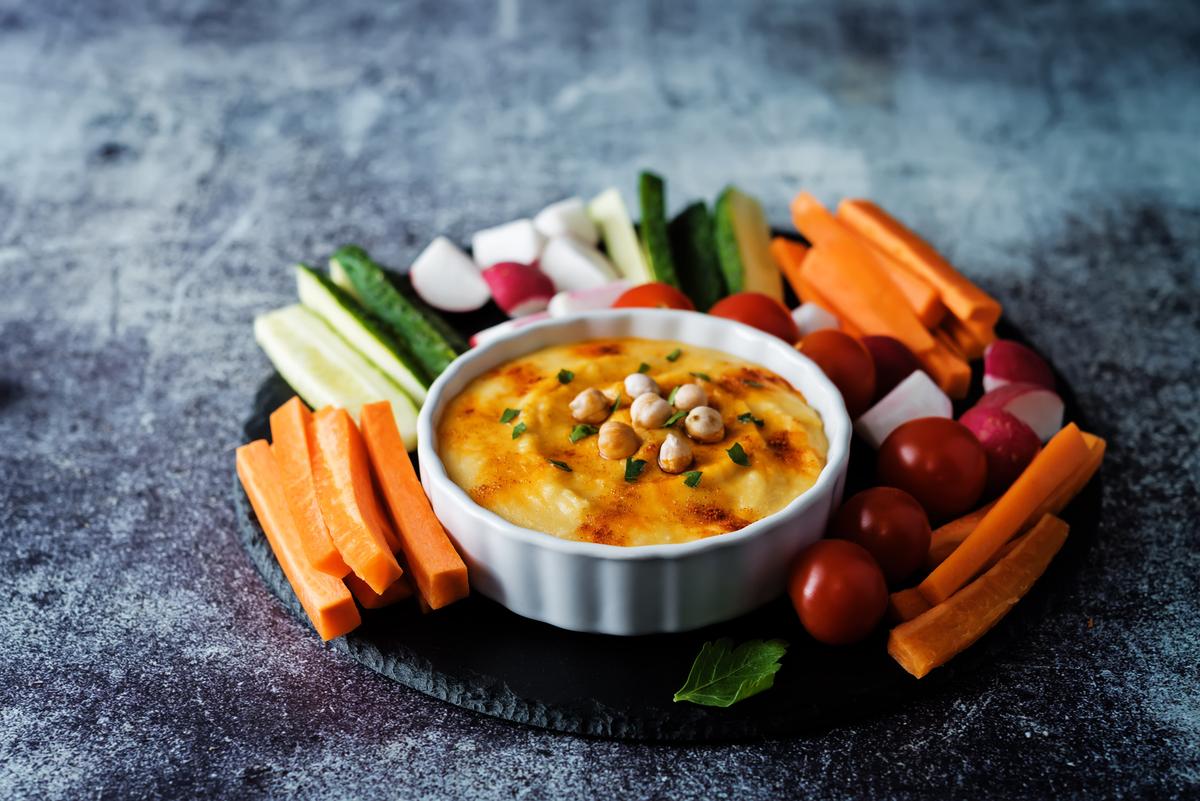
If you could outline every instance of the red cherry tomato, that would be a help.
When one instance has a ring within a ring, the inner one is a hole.
[[[831,329],[826,329],[813,332],[804,337],[796,346],[799,351],[814,361],[841,392],[851,419],[855,419],[869,408],[875,393],[875,366],[871,354],[861,342],[846,333]]]
[[[613,308],[629,308],[638,307],[663,308],[694,311],[695,307],[687,296],[679,290],[667,284],[658,282],[652,282],[633,287],[622,294],[613,304]]]
[[[790,344],[795,343],[800,337],[798,328],[790,313],[782,303],[764,294],[756,292],[741,292],[726,297],[714,304],[709,310],[709,314],[738,321],[779,337]]]
[[[892,337],[879,335],[863,336],[861,342],[871,354],[876,370],[876,384],[873,403],[880,400],[913,372],[922,369],[919,362],[906,345]]]
[[[826,539],[815,543],[802,552],[792,571],[789,583],[789,594],[803,626],[816,640],[829,644],[839,645],[857,642],[871,633],[882,618],[888,604],[888,590],[883,573],[869,552],[858,544],[844,540]]]
[[[845,502],[832,520],[830,535],[858,543],[868,550],[876,560],[890,584],[895,585],[912,575],[924,562],[930,545],[931,529],[928,517],[920,504],[909,493],[890,487],[875,487],[858,493]]]
[[[880,483],[903,490],[913,496],[925,509],[935,522],[960,515],[970,510],[980,498],[987,478],[987,464],[986,453],[976,437],[961,423],[942,417],[928,417],[910,421],[895,429],[881,445],[878,455],[878,472]]]

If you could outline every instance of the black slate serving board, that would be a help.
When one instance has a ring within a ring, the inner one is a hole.
[[[1055,595],[1072,577],[1097,528],[1103,488],[1098,475],[1062,514],[1072,530],[1062,550],[1034,588],[993,630],[955,660],[919,681],[906,674],[885,652],[886,629],[857,646],[837,648],[822,645],[807,637],[785,597],[735,620],[687,633],[626,637],[571,632],[520,617],[478,594],[433,614],[421,614],[412,601],[364,613],[361,628],[328,644],[388,678],[464,708],[515,722],[566,732],[618,739],[653,741],[731,741],[816,732],[911,701],[923,693],[950,691],[959,672],[980,672],[1028,627],[1036,625]],[[703,642],[718,639],[782,638],[791,643],[772,689],[724,710],[672,702]],[[233,484],[241,541],[268,587],[301,622],[296,636],[316,636],[276,561],[236,477]],[[274,373],[261,384],[243,431],[248,439],[269,438],[269,413],[294,394],[281,377]],[[846,496],[873,483],[874,452],[856,439],[852,447]],[[480,312],[450,318],[466,334],[504,318],[491,306]],[[1086,427],[1072,393],[1059,374],[1059,390],[1065,402],[1067,419]],[[982,394],[978,374],[969,398],[955,407],[958,414]],[[1002,322],[999,335],[1025,341],[1017,331]]]

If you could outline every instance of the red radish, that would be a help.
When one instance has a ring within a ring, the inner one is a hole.
[[[569,236],[551,238],[543,250],[538,267],[551,279],[558,290],[582,290],[603,286],[616,279],[615,270],[607,258],[597,250]]]
[[[587,246],[595,247],[599,241],[599,233],[594,223],[587,213],[584,202],[580,197],[573,197],[549,205],[534,217],[533,222],[536,229],[549,239],[562,236],[571,236]]]
[[[580,290],[558,292],[551,300],[548,307],[550,315],[554,317],[561,317],[578,312],[591,311],[611,308],[616,299],[632,286],[627,279],[619,279],[603,286]]]
[[[488,302],[491,293],[476,264],[461,250],[445,237],[439,236],[428,245],[411,265],[409,276],[414,289],[425,302],[436,309],[453,312],[466,312],[478,309]]]
[[[554,286],[550,279],[537,268],[531,265],[513,262],[501,262],[483,270],[483,276],[497,305],[511,317],[519,317],[545,310],[554,292]]]
[[[475,262],[483,269],[502,262],[515,262],[525,264],[533,264],[539,259],[546,240],[529,219],[521,219],[479,231],[472,236],[472,249]]]
[[[815,303],[807,302],[792,310],[791,314],[799,330],[800,336],[803,337],[815,331],[826,329],[838,329],[840,325],[837,317],[829,311]]]
[[[928,375],[920,370],[915,370],[900,382],[883,398],[859,417],[854,424],[855,431],[873,447],[877,449],[896,428],[911,420],[929,417],[952,418],[952,402]]]
[[[1049,366],[1037,353],[1025,346],[1011,340],[996,340],[984,351],[984,368],[983,385],[986,393],[1010,383],[1024,383],[1036,385],[1052,391],[1056,388],[1054,376]]]
[[[470,337],[469,344],[473,347],[477,347],[487,343],[498,337],[536,322],[550,318],[549,313],[544,311],[531,314],[518,318],[509,320],[479,331]]]
[[[962,415],[960,422],[973,432],[983,447],[987,460],[987,481],[985,487],[985,497],[995,497],[1004,492],[1027,467],[1040,450],[1041,444],[1034,430],[1012,414],[1001,409],[977,406]]]
[[[868,335],[861,338],[862,343],[872,355],[876,368],[876,402],[889,393],[902,381],[916,371],[921,369],[921,365],[908,347],[893,337],[882,335]]]
[[[1001,409],[1013,415],[1031,428],[1042,442],[1046,442],[1063,427],[1064,403],[1057,394],[1041,386],[1025,383],[1010,383],[987,393],[977,402],[976,407]]]

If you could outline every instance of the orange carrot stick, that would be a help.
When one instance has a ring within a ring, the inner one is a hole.
[[[318,570],[310,564],[303,549],[302,540],[283,490],[283,481],[276,458],[266,440],[257,440],[236,449],[236,462],[238,475],[274,554],[297,597],[319,635],[325,641],[342,635],[359,626],[360,617],[350,593],[340,579]]]
[[[771,240],[770,249],[772,257],[797,296],[802,300],[810,300],[804,297],[805,289],[800,277],[802,263],[809,250],[804,244],[782,237],[775,237]]]
[[[979,359],[988,345],[995,341],[996,336],[993,327],[982,328],[983,338],[978,337],[962,323],[952,316],[948,316],[942,320],[940,327],[956,344],[961,353],[969,360]]]
[[[888,640],[888,652],[904,669],[917,678],[921,678],[971,645],[996,624],[1028,591],[1060,549],[1068,534],[1068,525],[1056,517],[1046,514],[1030,532],[1015,542],[1014,547],[990,569],[947,600],[892,630]]]
[[[916,587],[890,593],[887,614],[889,619],[896,622],[903,622],[913,619],[932,608]]]
[[[965,398],[970,388],[971,372],[969,364],[962,358],[954,353],[944,344],[935,340],[934,346],[931,350],[915,355],[942,390],[950,397],[957,400]]]
[[[936,567],[966,539],[992,507],[995,503],[989,503],[983,507],[946,523],[933,531],[925,563],[926,569],[931,570]]]
[[[1029,518],[1089,457],[1090,451],[1077,426],[1073,422],[1057,433],[987,513],[968,537],[918,585],[922,594],[932,604],[940,603],[963,587],[1001,547],[1019,532]]]
[[[927,328],[935,328],[946,315],[947,311],[936,289],[923,279],[906,269],[903,265],[892,258],[885,252],[871,246],[871,250],[885,269],[888,276],[900,291],[918,319]]]
[[[313,471],[318,500],[332,538],[347,565],[376,592],[381,594],[403,574],[371,507],[374,490],[366,451],[354,422],[344,409],[328,407],[315,414],[313,421]]]
[[[345,577],[346,584],[359,604],[366,609],[376,609],[388,606],[412,596],[412,587],[406,576],[396,581],[382,594],[377,593],[361,579],[352,573]]]
[[[272,450],[278,463],[284,494],[301,537],[302,548],[310,563],[319,570],[340,578],[350,572],[332,540],[320,509],[313,481],[310,442],[311,412],[299,397],[294,396],[270,415]]]
[[[418,592],[434,610],[467,596],[469,591],[467,568],[435,515],[402,443],[389,402],[382,401],[363,405],[360,416],[368,452],[388,505],[400,529],[400,541],[409,570],[416,584]]]

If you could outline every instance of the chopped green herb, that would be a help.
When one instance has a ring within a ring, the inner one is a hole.
[[[553,459],[547,460],[556,468],[565,472],[573,472],[571,467],[565,462]]]
[[[677,348],[670,353],[665,357],[669,362],[675,362],[682,354],[681,349]]]
[[[685,474],[684,483],[689,487],[695,488],[700,482],[702,474],[702,471],[690,471]]]
[[[690,372],[690,375],[708,382],[711,382],[712,380],[708,374],[701,372]]]
[[[565,385],[570,383],[573,379],[575,374],[571,371],[566,369],[560,369],[557,375],[558,383]]]
[[[638,368],[638,373],[646,373],[650,371],[651,367],[648,363],[642,362]]]
[[[747,379],[743,379],[743,384],[749,387],[756,388],[763,388],[764,386],[762,383],[754,380]]]
[[[741,413],[737,418],[737,420],[742,423],[752,423],[759,427],[763,427],[765,423],[763,419],[755,417],[751,412]]]
[[[700,705],[726,707],[771,688],[776,674],[781,667],[780,661],[787,651],[788,643],[782,640],[750,640],[736,647],[731,639],[723,638],[703,645],[682,688],[673,695],[674,702],[686,701]]]
[[[729,457],[735,464],[742,466],[749,466],[749,458],[740,443],[735,442],[732,447],[726,450]]]
[[[668,428],[674,425],[680,420],[687,416],[688,412],[685,410],[680,410],[671,415],[662,426],[664,428]]]
[[[668,399],[668,403],[673,405],[675,400],[676,394],[681,387],[677,386],[672,389],[669,395]]]
[[[520,413],[519,409],[506,408],[502,414],[499,421],[502,423],[508,423],[517,418]]]
[[[576,443],[580,440],[598,433],[598,428],[592,425],[586,424],[576,424],[568,436],[571,443]]]
[[[646,460],[627,458],[625,469],[625,482],[632,482],[636,480],[642,472],[646,464]]]
[[[516,439],[520,437],[527,429],[526,422],[519,422],[512,430],[512,439]]]
[[[610,415],[615,412],[620,408],[621,400],[621,396],[619,392],[613,402],[612,406],[610,410]]]

